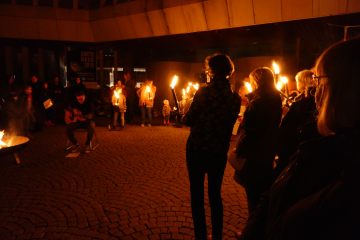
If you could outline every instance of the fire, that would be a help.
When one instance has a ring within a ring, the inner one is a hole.
[[[189,93],[190,87],[191,86],[188,86],[186,92]]]
[[[193,83],[189,82],[189,86],[192,86],[192,84]]]
[[[116,90],[114,90],[114,93],[117,99],[118,98],[120,97]]]
[[[7,146],[7,144],[2,141],[1,140],[4,135],[4,130],[2,131],[0,131],[0,150],[3,146]]]
[[[252,92],[252,88],[249,82],[245,82],[245,85],[250,93]]]
[[[178,76],[175,75],[173,79],[172,84],[170,85],[173,90],[178,80]]]
[[[280,70],[278,65],[274,62],[273,61],[273,66],[275,73],[275,74],[279,74]]]
[[[199,84],[197,84],[195,85],[192,86],[197,90],[199,89]]]
[[[282,83],[283,82],[279,81],[276,86],[276,87],[279,91],[282,87]]]
[[[288,81],[289,80],[285,77],[281,77],[280,75],[280,79],[283,84],[286,84]]]
[[[146,88],[147,92],[151,93],[150,92],[150,87],[148,85]]]
[[[185,97],[186,94],[185,89],[183,89],[183,94]]]
[[[175,111],[178,109],[175,107],[172,109]]]

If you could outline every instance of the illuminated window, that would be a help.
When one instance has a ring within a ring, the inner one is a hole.
[[[134,72],[146,72],[146,68],[134,68]]]

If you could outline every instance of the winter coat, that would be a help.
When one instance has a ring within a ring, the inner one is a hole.
[[[127,96],[127,98],[132,98],[133,100],[135,93],[135,82],[132,78],[128,80],[125,83],[125,89]]]
[[[32,83],[30,84],[32,88],[32,94],[33,104],[39,106],[43,106],[43,102],[46,100],[45,97],[45,89],[44,84],[38,81],[34,83]]]
[[[191,127],[190,134],[187,143],[186,148],[192,150],[201,150],[219,153],[226,153],[229,149],[229,144],[234,123],[237,118],[241,102],[241,98],[238,93],[234,93],[231,89],[231,86],[228,79],[221,77],[213,77],[214,84],[210,86],[202,87],[197,91],[189,110],[182,119],[183,123]]]
[[[291,158],[291,162],[272,185],[270,189],[263,195],[260,203],[250,216],[240,238],[242,240],[316,240],[320,239],[333,240],[345,240],[360,239],[360,209],[359,205],[360,199],[360,155],[359,148],[360,144],[359,127],[356,131],[342,130],[333,135],[310,141],[305,142],[300,145],[298,153]]]
[[[120,112],[124,112],[125,109],[126,111],[126,97],[121,93],[119,93],[119,99],[114,95],[116,94],[113,94],[112,99],[112,104],[114,107],[119,107],[118,108]],[[115,104],[115,103],[119,103],[119,105],[117,106]]]
[[[50,94],[50,96],[55,103],[59,103],[63,102],[64,88],[62,84],[60,83],[57,84],[57,85],[54,83],[49,86]],[[55,92],[56,90],[56,94]]]
[[[172,108],[168,105],[164,105],[162,110],[162,114],[163,116],[170,115],[171,109]]]
[[[152,107],[153,107],[155,95],[156,89],[156,87],[152,85],[150,88],[150,101],[149,98],[149,94],[146,89],[146,86],[148,85],[143,84],[141,88],[137,91],[137,94],[139,98],[139,106],[141,107],[144,105],[149,108]]]

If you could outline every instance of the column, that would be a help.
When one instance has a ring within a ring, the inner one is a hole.
[[[29,67],[29,51],[27,47],[23,47],[21,48],[22,54],[22,59],[23,77],[23,84],[26,85],[30,84]]]
[[[6,75],[10,75],[14,74],[13,55],[12,57],[12,47],[8,46],[5,46],[5,53],[6,69]]]

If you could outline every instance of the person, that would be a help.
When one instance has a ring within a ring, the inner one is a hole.
[[[169,126],[169,121],[170,117],[171,107],[169,105],[169,101],[165,99],[163,102],[164,104],[162,111],[162,114],[164,118],[164,126]]]
[[[112,125],[114,126],[109,129],[111,131],[116,130],[117,123],[118,119],[118,115],[120,114],[120,128],[119,130],[124,127],[124,122],[125,124],[124,118],[124,114],[126,111],[127,106],[126,105],[126,98],[122,93],[123,88],[122,88],[121,84],[121,80],[120,82],[114,91],[115,91],[112,97],[113,116],[113,120]],[[115,93],[116,91],[116,95]]]
[[[189,176],[190,186],[192,215],[194,224],[195,238],[200,240],[207,239],[207,231],[205,214],[204,209],[204,182],[205,174],[208,173],[208,192],[211,211],[212,231],[212,240],[222,239],[223,223],[223,208],[221,194],[221,187],[225,168],[227,161],[227,157],[232,129],[240,108],[241,98],[238,94],[233,92],[230,85],[229,78],[234,71],[234,65],[230,58],[226,55],[217,53],[206,58],[205,63],[206,68],[213,84],[200,88],[196,93],[192,103],[188,112],[182,117],[181,122],[191,127],[189,138],[186,145],[186,159]]]
[[[241,104],[240,109],[237,120],[235,122],[232,132],[231,140],[233,140],[238,133],[239,128],[243,118],[243,115],[249,102],[246,96],[246,93],[249,93],[246,88],[244,84],[243,86],[240,87],[238,92],[241,97]]]
[[[240,138],[242,145],[242,151],[238,153],[240,157],[246,159],[243,167],[240,172],[236,170],[234,180],[244,187],[246,192],[248,205],[249,214],[254,210],[260,199],[261,194],[269,188],[272,182],[273,164],[276,155],[275,146],[276,135],[280,124],[282,112],[282,103],[280,95],[275,86],[274,75],[270,68],[265,67],[261,67],[250,73],[250,84],[253,91],[247,95],[250,101],[244,113]]]
[[[131,77],[130,73],[129,72],[125,72],[124,74],[125,84],[126,99],[127,107],[126,118],[126,122],[131,123],[133,122],[134,110],[134,106],[135,88],[135,82]]]
[[[283,119],[279,131],[277,141],[277,153],[278,159],[275,171],[275,176],[279,175],[286,166],[288,165],[290,157],[296,152],[300,143],[309,140],[319,137],[321,137],[317,130],[316,123],[316,117],[317,113],[315,101],[315,97],[311,94],[315,88],[315,82],[313,79],[313,73],[309,70],[303,70],[296,75],[297,88],[300,93],[291,106],[290,109]]]
[[[359,81],[360,73],[360,37],[337,43],[325,50],[317,60],[315,66],[316,93],[315,99],[319,114],[317,124],[318,130],[324,137],[302,143],[299,147],[298,151],[289,164],[262,198],[261,202],[251,216],[238,239],[244,240],[253,239],[262,239],[271,240],[276,239],[289,240],[305,239],[312,240],[319,239],[336,240],[340,239],[345,240],[360,239],[360,210],[359,206],[360,194],[360,159],[359,155],[360,137],[360,97],[359,93],[360,89]]]
[[[70,95],[68,99],[71,103],[72,102],[76,100],[74,97],[77,92],[82,91],[86,96],[87,91],[86,87],[83,83],[80,77],[77,77],[75,83],[70,87],[69,91]]]
[[[22,130],[25,136],[33,138],[30,132],[35,121],[35,118],[33,114],[34,110],[33,105],[32,91],[32,87],[30,86],[25,86],[24,90],[20,92],[18,99],[15,106],[20,117],[21,121]]]
[[[74,114],[80,114],[77,112],[81,111],[81,115],[77,116],[71,123],[66,126],[66,132],[67,136],[73,145],[71,147],[71,152],[77,152],[79,147],[78,143],[74,136],[74,130],[80,128],[84,128],[88,131],[85,147],[85,153],[90,153],[90,143],[94,134],[95,124],[93,120],[94,112],[94,107],[92,103],[86,97],[84,92],[78,90],[75,94],[77,101],[72,103],[70,106]]]
[[[32,89],[32,96],[34,111],[34,115],[36,122],[35,121],[33,132],[36,132],[43,131],[44,122],[45,118],[44,114],[45,110],[43,103],[46,99],[45,98],[45,89],[43,84],[38,81],[38,76],[34,73],[31,77],[31,81],[32,81],[31,85],[30,85]]]
[[[64,107],[63,103],[64,99],[63,100],[64,93],[64,89],[63,85],[59,82],[59,77],[55,76],[57,77],[54,77],[54,81],[50,88],[50,96],[54,104],[52,108],[53,108],[54,120],[58,123],[63,123],[63,119]]]
[[[146,80],[146,81],[140,88],[137,92],[137,94],[139,98],[139,105],[141,109],[142,122],[141,127],[142,127],[146,126],[144,125],[146,121],[146,115],[148,119],[148,127],[151,127],[152,121],[152,110],[154,102],[156,88],[157,87],[153,86],[153,81],[151,80]]]
[[[53,122],[53,108],[51,107],[47,108],[49,109],[45,109],[45,125],[49,127],[49,126],[56,125]],[[51,100],[51,90],[49,88],[49,84],[45,82],[44,85],[45,92],[45,97],[44,99],[46,100],[50,98]]]
[[[14,76],[10,75],[8,75],[6,79],[7,81],[0,85],[0,107],[2,111],[2,115],[0,119],[0,123],[3,127],[7,128],[10,124],[11,116],[13,109],[11,109],[14,103],[16,98],[18,95],[20,90],[18,85],[15,81]]]

